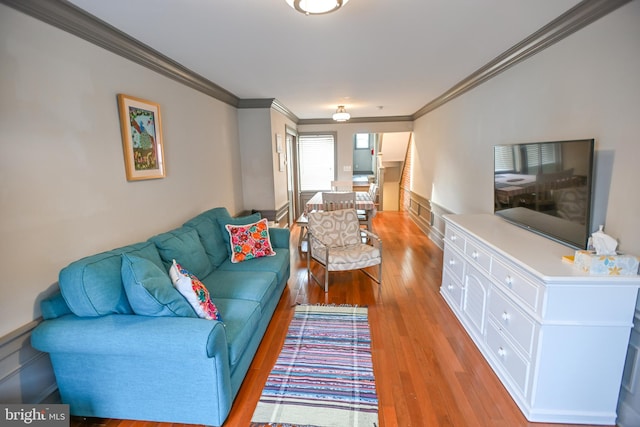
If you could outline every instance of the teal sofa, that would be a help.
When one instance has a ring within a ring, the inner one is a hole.
[[[288,280],[290,273],[289,229],[269,228],[269,235],[275,255],[234,263],[230,261],[231,248],[225,224],[248,224],[260,218],[259,213],[243,218],[231,218],[226,208],[215,208],[198,215],[179,228],[154,236],[148,240],[83,258],[72,263],[61,271],[59,277],[60,291],[41,304],[44,321],[32,332],[32,345],[38,350],[49,353],[63,403],[69,404],[71,415],[105,418],[127,419],[220,426],[226,419]],[[135,260],[157,275],[156,279],[163,283],[173,258],[196,276],[206,287],[222,317],[221,321],[203,319],[185,309],[185,300],[172,286],[150,296],[140,287],[124,289],[132,279],[123,279],[130,260]]]

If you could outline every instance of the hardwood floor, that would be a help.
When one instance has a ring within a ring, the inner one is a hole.
[[[531,423],[527,421],[439,294],[442,260],[442,251],[422,233],[405,214],[397,212],[380,212],[374,219],[374,231],[383,239],[383,283],[380,287],[360,272],[332,273],[327,295],[316,283],[307,284],[306,258],[296,249],[299,228],[292,229],[292,266],[291,277],[224,427],[248,426],[266,379],[280,351],[295,305],[305,303],[355,304],[368,306],[372,340],[372,353],[379,403],[379,424],[383,427],[403,426],[506,427],[561,427],[574,425]],[[110,427],[167,427],[180,425],[120,420],[85,420],[75,417],[70,424],[74,427],[100,424]]]

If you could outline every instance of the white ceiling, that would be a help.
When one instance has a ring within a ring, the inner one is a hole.
[[[72,3],[172,59],[242,99],[275,98],[300,119],[328,119],[339,104],[344,104],[353,117],[409,116],[494,58],[577,4],[577,0],[352,0],[341,10],[329,15],[306,16],[292,9],[282,0],[71,0]]]

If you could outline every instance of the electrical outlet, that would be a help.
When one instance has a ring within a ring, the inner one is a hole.
[[[344,166],[343,167],[343,171],[346,172],[350,172],[352,169],[350,165],[346,165]]]

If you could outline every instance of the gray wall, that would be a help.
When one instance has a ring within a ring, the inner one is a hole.
[[[636,189],[640,179],[640,119],[640,24],[640,2],[635,0],[540,53],[444,105],[414,122],[414,173],[411,186],[414,192],[456,213],[479,212],[493,212],[493,145],[520,142],[596,138],[596,208],[606,232],[620,239],[620,250],[640,255],[640,230],[637,213],[640,209],[640,194]]]
[[[39,300],[54,287],[59,270],[73,260],[86,255],[142,240],[180,224],[190,217],[208,208],[226,205],[232,214],[244,210],[238,131],[238,114],[236,109],[64,32],[0,4],[0,267],[4,273],[0,283],[0,338],[40,316]],[[133,182],[126,182],[116,96],[119,92],[160,103],[161,108],[167,175],[164,179]]]

